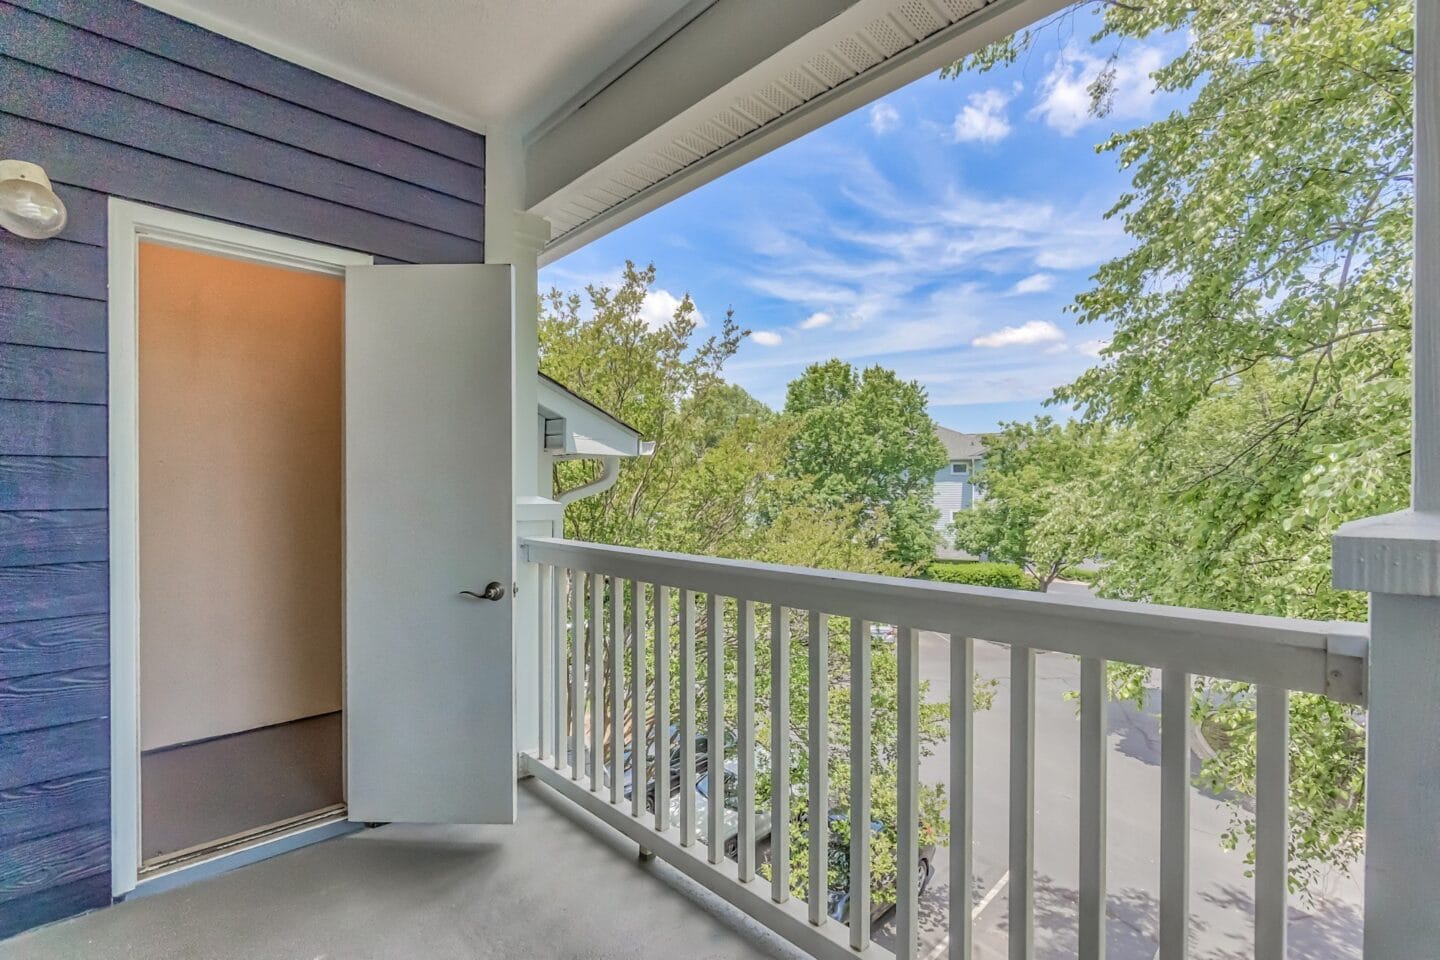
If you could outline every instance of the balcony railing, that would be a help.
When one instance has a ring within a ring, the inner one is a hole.
[[[810,703],[828,703],[828,617],[849,618],[849,782],[844,787],[850,824],[871,822],[871,624],[895,625],[898,667],[896,957],[915,958],[918,939],[920,697],[918,631],[950,635],[950,957],[971,956],[974,638],[1007,644],[1011,652],[1009,808],[1009,956],[1026,960],[1035,954],[1035,659],[1038,652],[1059,652],[1081,658],[1078,957],[1101,959],[1106,939],[1106,667],[1111,660],[1153,667],[1161,674],[1161,822],[1159,958],[1184,959],[1189,920],[1190,693],[1195,675],[1248,682],[1257,686],[1255,956],[1263,960],[1285,955],[1288,861],[1288,698],[1293,690],[1363,704],[1368,634],[1365,624],[1326,623],[989,589],[654,552],[552,539],[523,540],[522,558],[540,566],[540,750],[523,755],[521,767],[816,957],[890,956],[871,940],[870,843],[865,831],[849,830],[849,924],[837,923],[826,906],[831,800],[827,712],[811,710],[802,745],[809,755],[807,784],[789,784],[791,623],[803,624]],[[770,724],[770,881],[757,880],[756,606],[768,613],[772,712],[784,721]],[[735,859],[726,858],[725,804],[707,802],[705,824],[697,824],[696,772],[725,770],[725,742],[732,732],[736,743]],[[724,611],[734,603],[735,730],[726,730],[725,692]],[[807,831],[806,903],[792,899],[788,872],[793,827]],[[671,821],[672,781],[664,734],[673,715],[679,730],[678,824]],[[697,729],[697,631],[703,623],[705,730]],[[805,824],[791,823],[792,790],[808,798]],[[678,702],[670,705],[669,661],[678,652]],[[647,805],[647,782],[657,793]]]

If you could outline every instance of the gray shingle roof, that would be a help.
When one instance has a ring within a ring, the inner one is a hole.
[[[953,460],[968,459],[973,459],[984,456],[984,439],[988,434],[972,433],[962,433],[937,425],[937,432],[942,443],[946,448],[948,457]]]

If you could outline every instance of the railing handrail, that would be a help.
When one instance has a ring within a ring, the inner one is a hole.
[[[663,552],[554,538],[526,538],[519,543],[523,560],[668,586],[919,629],[963,635],[1041,650],[1131,663],[1326,695],[1340,701],[1364,704],[1369,624],[1343,621],[1317,621],[981,587]]]

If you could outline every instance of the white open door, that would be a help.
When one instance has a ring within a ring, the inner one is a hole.
[[[513,821],[515,808],[512,656],[511,267],[500,265],[364,266],[347,270],[345,345],[345,647],[348,807],[351,820],[472,823]]]

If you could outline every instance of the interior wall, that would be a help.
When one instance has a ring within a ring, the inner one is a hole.
[[[141,746],[146,750],[334,711],[341,706],[341,583],[343,280],[142,242],[139,256],[140,694]]]

